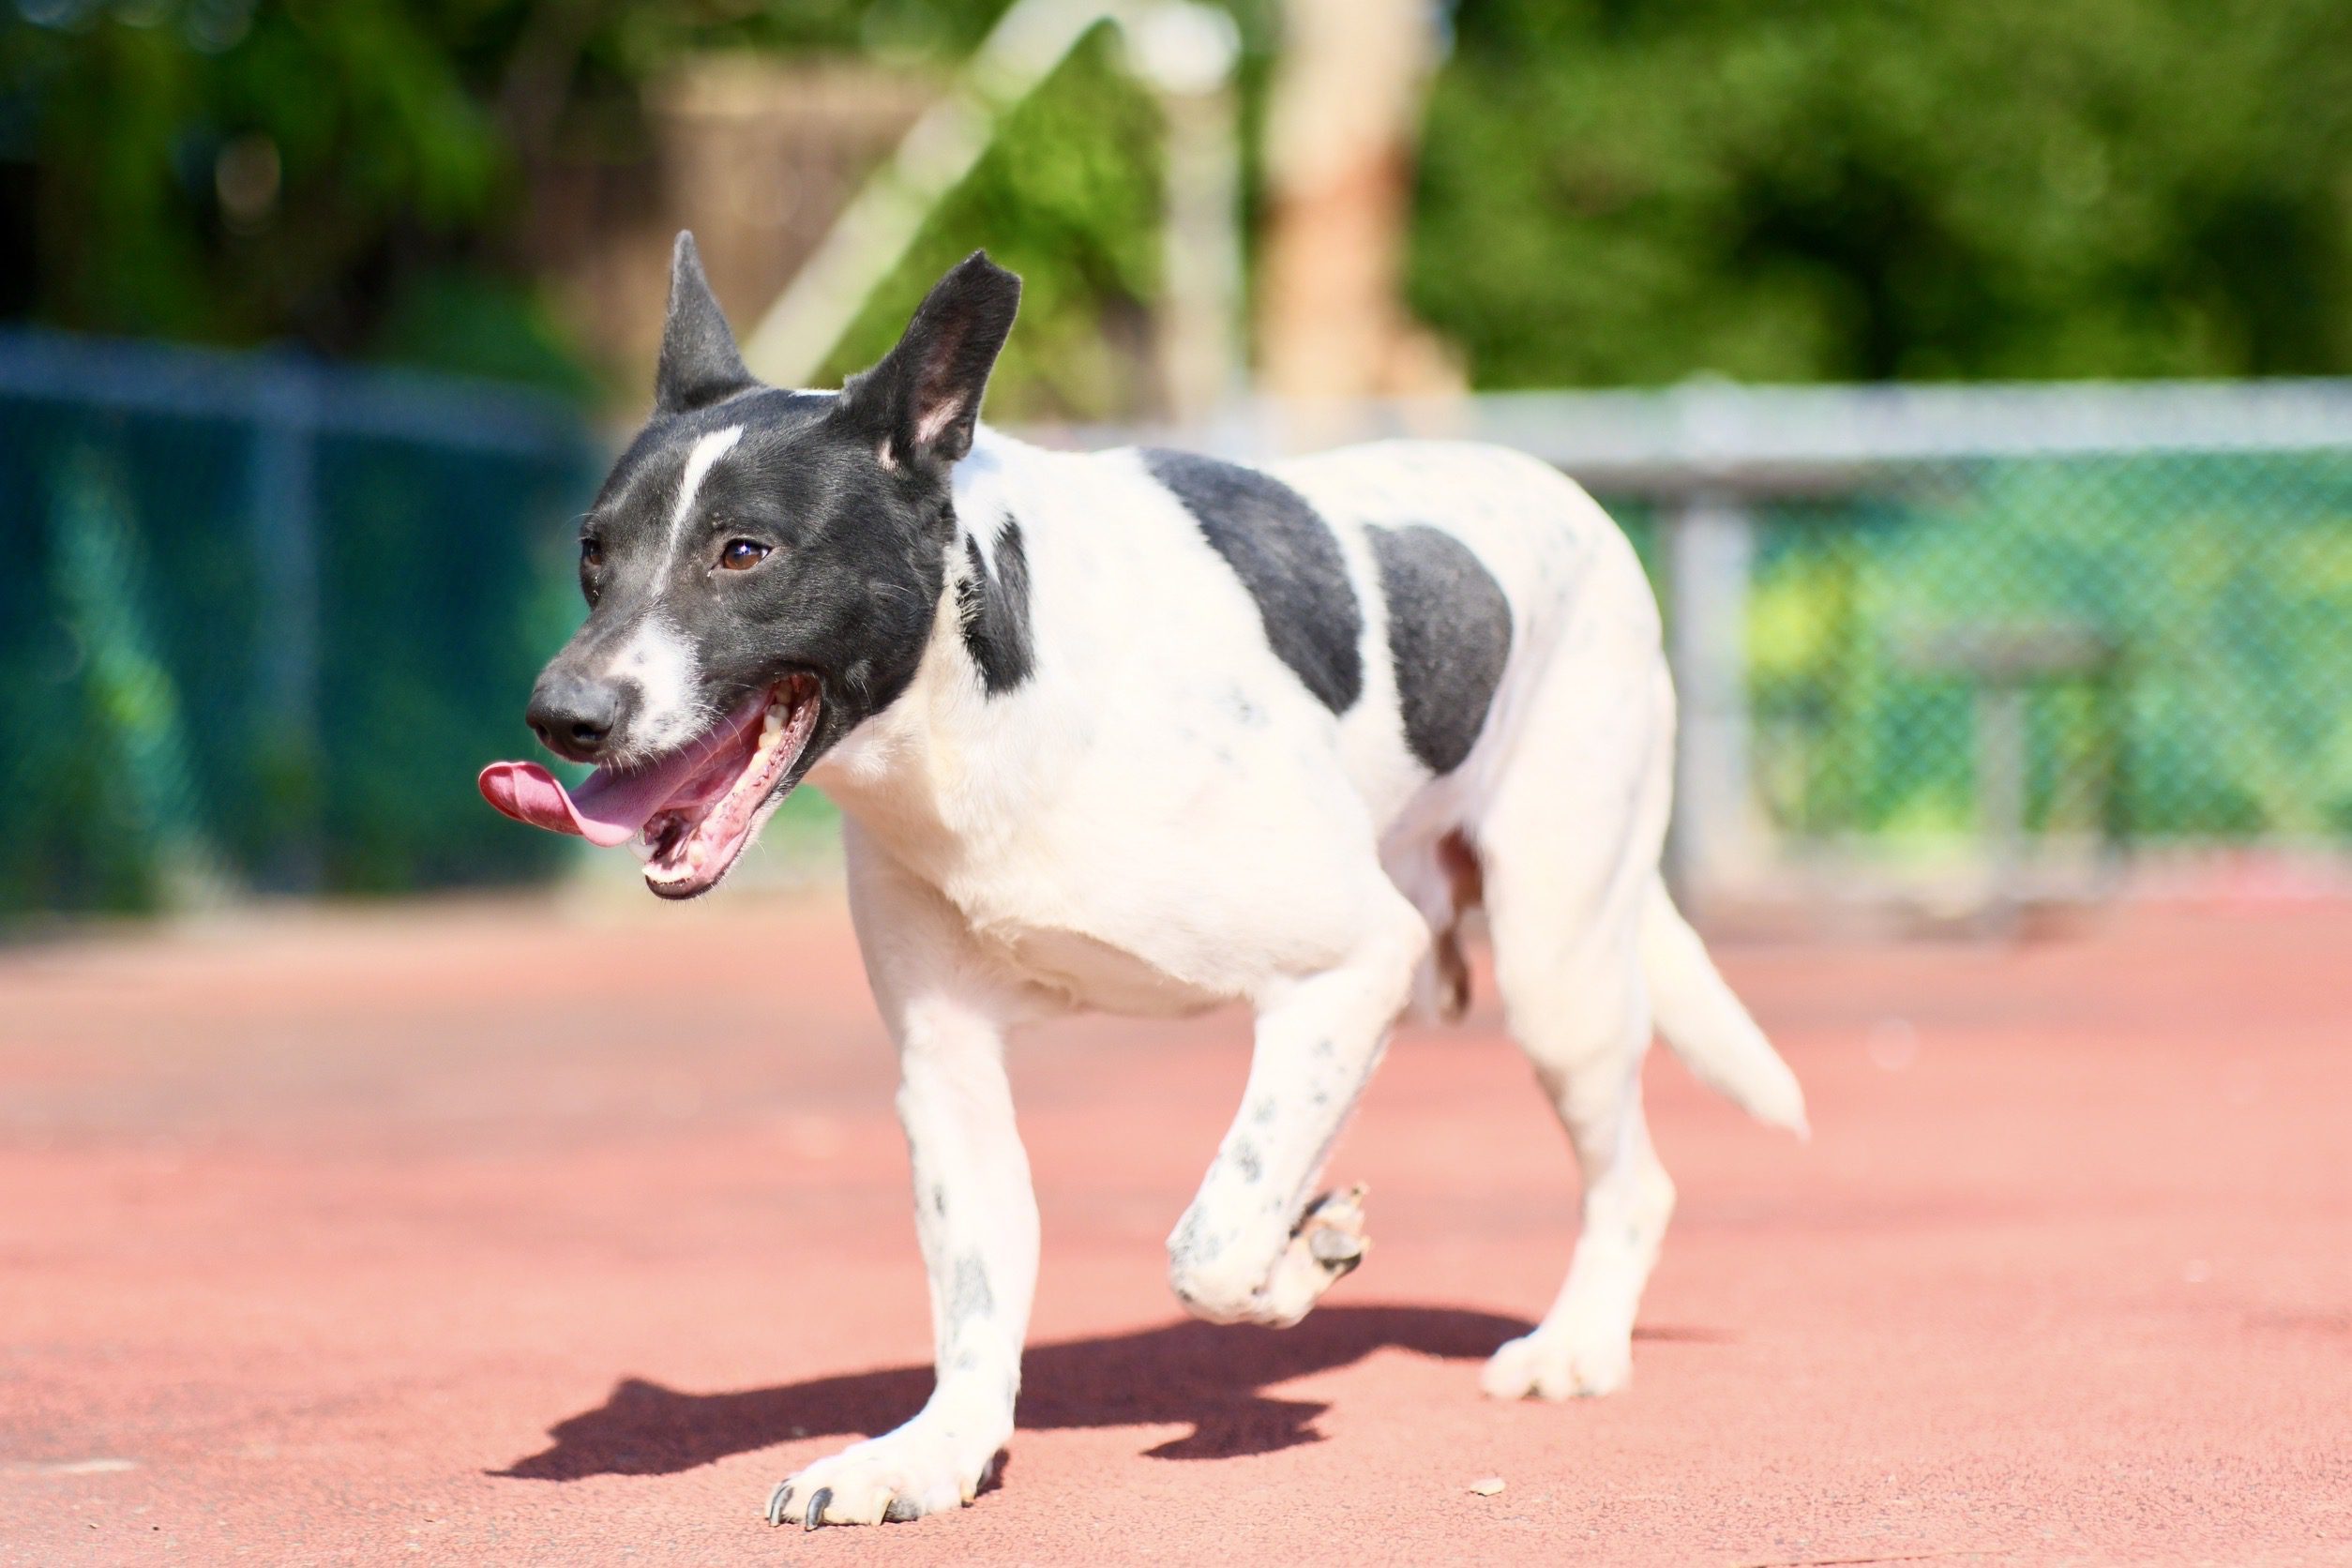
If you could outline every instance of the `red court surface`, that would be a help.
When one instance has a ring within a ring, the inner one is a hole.
[[[1071,1024],[1027,1043],[1016,1069],[1045,1210],[1047,1261],[1005,1484],[959,1515],[876,1530],[771,1531],[759,1516],[773,1480],[920,1402],[928,1334],[886,1059],[837,898],[724,897],[690,910],[477,906],[304,915],[0,950],[0,1560],[10,1563],[1294,1563],[2352,1562],[2352,909],[2317,903],[2116,913],[2043,944],[1731,946],[1725,961],[1807,1082],[1817,1136],[1808,1147],[1748,1125],[1663,1056],[1650,1069],[1658,1138],[1683,1200],[1648,1303],[1633,1389],[1600,1403],[1495,1407],[1474,1393],[1477,1360],[1545,1305],[1564,1267],[1575,1205],[1565,1146],[1492,1017],[1402,1035],[1331,1171],[1372,1183],[1373,1257],[1297,1330],[1214,1329],[1183,1319],[1162,1284],[1162,1241],[1214,1148],[1244,1067],[1242,1021]]]

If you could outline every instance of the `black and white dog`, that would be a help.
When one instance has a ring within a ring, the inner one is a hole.
[[[1604,1395],[1627,1381],[1634,1317],[1675,1198],[1644,1125],[1638,1070],[1654,1024],[1701,1077],[1763,1121],[1802,1129],[1801,1091],[1669,901],[1656,869],[1668,810],[1673,701],[1652,596],[1625,539],[1575,483],[1522,454],[1467,445],[1389,443],[1254,469],[1164,450],[1048,453],[980,427],[982,391],[1017,313],[1018,279],[975,253],[937,283],[889,355],[836,394],[774,389],[752,380],[685,235],[679,238],[653,417],[617,463],[583,524],[579,565],[589,618],[536,683],[527,718],[550,749],[598,768],[569,792],[535,763],[493,763],[480,788],[506,814],[608,845],[641,842],[653,892],[684,898],[716,886],[786,792],[807,776],[842,807],[852,910],[875,996],[895,1043],[936,1334],[937,1389],[906,1425],[816,1463],[776,1488],[769,1517],[816,1525],[904,1520],[970,1501],[1010,1434],[1038,1256],[1038,1219],[1002,1062],[1008,1031],[1075,1008],[1179,1015],[1238,1000],[1255,1010],[1255,1050],[1236,1117],[1168,1244],[1172,1289],[1191,1312],[1215,1321],[1296,1322],[1363,1252],[1357,1193],[1309,1199],[1325,1156],[1408,1004],[1458,1013],[1468,990],[1456,929],[1483,904],[1508,1020],[1566,1128],[1584,1173],[1583,1225],[1564,1288],[1537,1328],[1496,1350],[1480,1381],[1494,1396]]]

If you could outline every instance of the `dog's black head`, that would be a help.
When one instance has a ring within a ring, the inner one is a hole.
[[[954,531],[950,472],[971,446],[987,380],[1017,314],[1019,280],[974,252],[932,288],[892,353],[837,394],[781,391],[753,380],[707,284],[689,234],[678,239],[653,415],[615,465],[581,526],[580,572],[588,620],[538,678],[526,717],[543,743],[565,758],[599,763],[599,773],[571,797],[551,804],[535,780],[483,782],[494,804],[526,820],[607,840],[633,821],[654,851],[647,877],[656,892],[686,897],[715,885],[772,805],[841,736],[894,701],[912,680],[934,625]]]

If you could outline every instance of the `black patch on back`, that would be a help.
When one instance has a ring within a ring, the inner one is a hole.
[[[1439,529],[1418,524],[1394,529],[1367,528],[1389,615],[1387,630],[1406,738],[1413,755],[1439,776],[1451,772],[1464,761],[1485,725],[1514,637],[1509,604],[1495,579],[1464,543]]]
[[[1363,682],[1360,610],[1335,539],[1319,515],[1293,490],[1261,472],[1191,454],[1152,448],[1140,454],[1149,470],[1184,506],[1256,601],[1270,646],[1317,698],[1334,714],[1346,713],[1360,697]]]
[[[989,696],[1001,695],[1020,686],[1032,675],[1033,661],[1030,631],[1029,576],[1022,535],[1017,520],[1007,516],[997,536],[992,573],[974,537],[966,535],[967,573],[957,583],[957,604],[964,642]]]

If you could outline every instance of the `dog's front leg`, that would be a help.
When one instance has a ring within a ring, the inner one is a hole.
[[[852,902],[876,996],[898,1047],[902,1078],[897,1105],[912,1157],[918,1234],[928,1277],[934,1328],[936,1384],[925,1407],[903,1425],[812,1465],[776,1487],[769,1505],[770,1521],[807,1527],[905,1520],[970,1503],[1012,1432],[1021,1349],[1033,1292],[1038,1256],[1038,1218],[1025,1153],[1018,1138],[1003,1063],[1003,1026],[1019,999],[988,984],[959,925],[929,891],[908,885],[892,867],[860,864],[852,835]]]
[[[776,1487],[769,1505],[770,1522],[792,1521],[809,1528],[912,1519],[971,1502],[1012,1430],[1021,1348],[1033,1297],[1038,1252],[1037,1214],[1003,1067],[1001,1033],[992,1019],[935,997],[909,1004],[897,1024],[903,1075],[897,1106],[911,1149],[920,1243],[928,1276],[934,1329],[936,1384],[928,1402],[906,1424],[809,1466]]]
[[[1428,942],[1427,927],[1408,903],[1391,891],[1377,902],[1371,927],[1345,962],[1307,977],[1284,981],[1260,998],[1251,1067],[1240,1109],[1198,1194],[1168,1241],[1171,1287],[1188,1310],[1214,1322],[1248,1320],[1286,1326],[1303,1318],[1326,1288],[1353,1268],[1362,1251],[1360,1189],[1307,1207],[1307,1194],[1357,1097],[1377,1063]]]

